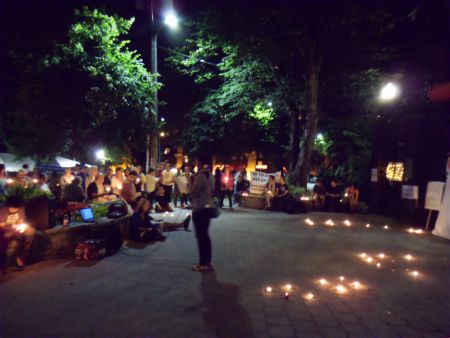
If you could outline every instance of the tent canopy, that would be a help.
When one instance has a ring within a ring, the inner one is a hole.
[[[16,172],[20,170],[24,164],[28,164],[30,169],[33,169],[35,165],[35,161],[28,157],[19,158],[15,155],[10,153],[0,153],[0,163],[5,165],[6,171],[9,172]]]
[[[16,172],[22,169],[22,164],[28,164],[31,171],[35,166],[36,166],[45,171],[61,171],[65,168],[71,168],[80,163],[76,161],[66,158],[60,156],[56,156],[54,160],[51,160],[44,163],[37,163],[29,157],[19,158],[15,155],[10,153],[0,153],[0,163],[4,164],[7,172]]]

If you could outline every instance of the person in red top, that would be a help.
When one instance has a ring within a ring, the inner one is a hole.
[[[232,197],[234,189],[234,179],[228,166],[226,166],[222,175],[221,176],[221,196],[219,206],[222,208],[224,205],[224,201],[225,197],[228,197],[230,210],[233,206],[232,201]]]

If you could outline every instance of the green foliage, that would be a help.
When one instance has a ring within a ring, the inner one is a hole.
[[[18,155],[33,155],[39,159],[63,153],[68,153],[81,158],[92,144],[100,143],[106,146],[117,147],[132,152],[141,151],[146,141],[146,134],[152,126],[150,108],[155,90],[160,86],[155,75],[148,72],[145,67],[140,55],[128,48],[129,41],[122,38],[128,33],[135,19],[124,19],[114,15],[108,15],[96,9],[91,10],[84,6],[81,11],[76,11],[76,21],[69,29],[66,43],[56,43],[55,49],[42,58],[13,55],[13,60],[21,75],[16,79],[17,93],[9,111],[1,117],[2,135],[8,148]]]
[[[24,187],[20,185],[16,184],[11,184],[6,187],[5,192],[5,196],[15,196],[20,198],[26,201],[45,196],[47,197],[51,197],[51,194],[46,192],[42,191],[38,185],[33,185],[29,187]]]
[[[322,155],[327,155],[329,149],[332,144],[332,141],[327,138],[328,137],[320,133],[320,137],[318,134],[316,137],[314,141],[314,150],[318,152]]]
[[[299,198],[305,194],[306,190],[306,188],[305,187],[295,186],[289,186],[289,191],[290,195],[291,195],[296,198]]]
[[[91,207],[95,218],[106,217],[107,217],[108,213],[108,206],[104,204],[98,203],[93,203],[90,205]]]
[[[257,105],[256,103],[254,110],[250,112],[250,116],[257,120],[260,123],[264,126],[267,126],[274,118],[274,109],[268,106],[267,107],[267,103],[258,103]]]

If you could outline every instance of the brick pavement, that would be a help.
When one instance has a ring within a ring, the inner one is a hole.
[[[450,242],[428,234],[422,235],[411,234],[390,220],[378,216],[313,213],[308,215],[285,215],[260,211],[239,210],[225,212],[213,223],[212,232],[216,272],[202,274],[191,272],[190,267],[196,260],[196,246],[193,233],[170,232],[165,243],[149,245],[141,249],[126,248],[117,254],[98,262],[76,262],[65,259],[53,260],[36,264],[19,273],[12,273],[0,278],[0,337],[9,337],[448,337],[450,333]],[[285,283],[291,283],[293,288],[288,301],[283,296]],[[348,290],[340,295],[333,289],[339,282]],[[357,255],[364,252],[375,260],[370,264]],[[268,295],[262,289],[270,284],[275,291]],[[349,284],[357,279],[362,287],[356,290]],[[312,301],[302,298],[309,291],[316,296]],[[333,227],[322,224],[330,218],[337,224]],[[316,282],[324,277],[329,283],[323,287]],[[304,223],[306,217],[315,222],[314,227]],[[403,257],[409,253],[415,258],[409,262]],[[347,218],[353,223],[350,227],[342,223]],[[416,270],[420,273],[416,278],[410,273]],[[383,259],[376,256],[381,252],[387,255]],[[389,230],[382,228],[389,223]]]

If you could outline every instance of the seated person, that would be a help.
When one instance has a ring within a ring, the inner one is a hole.
[[[237,181],[235,189],[235,203],[236,201],[239,205],[240,203],[243,195],[247,193],[248,193],[250,185],[248,180],[246,180],[243,174],[240,174]]]
[[[15,196],[9,196],[6,201],[5,206],[0,209],[0,270],[4,271],[6,259],[6,254],[9,244],[15,241],[18,245],[18,249],[15,255],[16,264],[19,269],[22,269],[25,265],[25,263],[28,258],[33,240],[36,232],[34,228],[24,223],[25,220],[23,200],[19,197]]]
[[[162,235],[161,226],[157,223],[153,223],[151,218],[149,214],[151,206],[150,202],[146,199],[142,199],[139,204],[139,208],[135,211],[130,219],[130,239],[134,241],[143,242],[147,242],[156,240],[160,241],[164,241],[166,237]]]
[[[270,174],[268,184],[267,182],[265,190],[266,204],[266,209],[270,209],[272,208],[272,204],[271,202],[274,196],[275,196],[276,190],[275,176]]]
[[[321,180],[318,179],[315,184],[313,188],[313,207],[314,207],[318,206],[321,210],[323,208],[324,204],[325,196],[326,192],[326,188],[323,184]]]
[[[341,193],[340,189],[337,185],[337,180],[333,179],[332,178],[330,186],[327,190],[325,201],[326,209],[331,212],[339,211],[339,207],[340,203]]]
[[[94,181],[93,182],[89,184],[87,191],[88,200],[103,203],[114,200],[115,199],[114,195],[109,195],[109,193],[105,192],[103,182],[104,184],[104,176],[101,174],[97,174]]]
[[[160,213],[163,212],[171,212],[174,210],[170,208],[169,202],[165,195],[166,189],[163,188],[165,187],[161,185],[158,189],[158,193],[156,197],[155,213],[156,212]]]
[[[65,186],[63,192],[62,196],[62,200],[66,202],[76,202],[80,203],[84,201],[86,198],[84,191],[81,185],[81,178],[77,176],[78,177],[75,177],[71,183]]]
[[[274,197],[272,201],[273,201],[273,207],[275,211],[285,212],[287,210],[287,206],[289,190],[288,186],[286,183],[284,176],[280,176],[279,181],[279,182],[276,187],[276,192]]]

